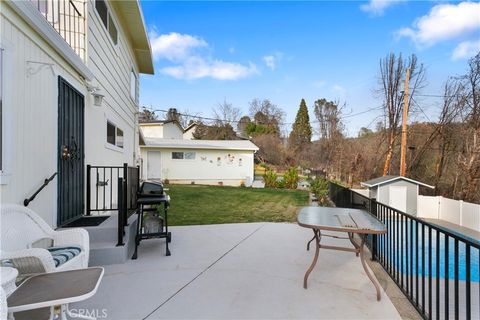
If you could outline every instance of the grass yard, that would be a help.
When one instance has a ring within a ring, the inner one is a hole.
[[[232,187],[185,185],[167,185],[171,199],[171,206],[169,210],[169,225],[192,225],[211,224],[257,222],[265,221],[274,222],[295,222],[297,209],[308,204],[308,192],[301,190],[267,189],[259,189]]]

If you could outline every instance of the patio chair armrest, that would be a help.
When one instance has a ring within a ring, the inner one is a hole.
[[[70,229],[58,231],[53,234],[54,238],[54,246],[67,246],[71,245],[80,246],[84,251],[86,255],[88,262],[89,250],[89,236],[88,232],[84,229],[80,228],[74,228]]]
[[[13,267],[17,269],[20,275],[25,275],[38,273],[51,272],[55,271],[55,264],[51,254],[48,250],[40,248],[32,248],[15,251],[2,251],[0,254],[0,260],[8,260],[12,262]]]

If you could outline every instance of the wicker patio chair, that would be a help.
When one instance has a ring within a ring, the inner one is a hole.
[[[78,228],[67,229],[58,231],[53,230],[48,224],[33,211],[23,206],[12,204],[1,205],[0,216],[0,233],[1,237],[0,242],[0,260],[2,264],[12,266],[18,270],[20,276],[29,275],[39,273],[70,270],[88,267],[89,255],[89,236],[86,230]],[[49,247],[34,247],[36,242],[46,240],[50,241],[53,246]]]

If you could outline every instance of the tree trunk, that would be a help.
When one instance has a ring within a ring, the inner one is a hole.
[[[389,174],[389,172],[393,155],[395,141],[396,136],[394,132],[392,131],[389,135],[389,142],[383,171],[383,176],[385,176]]]

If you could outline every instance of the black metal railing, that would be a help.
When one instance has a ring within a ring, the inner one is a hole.
[[[29,0],[45,18],[50,25],[57,31],[83,61],[85,61],[86,47],[86,10],[87,0]]]
[[[372,252],[372,257],[378,261],[421,315],[424,319],[480,319],[480,268],[480,242],[467,236],[421,219],[414,216],[368,198],[356,192],[330,182],[329,188],[331,200],[339,207],[358,208],[364,208],[387,225],[387,234],[370,238],[369,246]]]
[[[29,197],[25,199],[23,203],[26,208],[46,186],[54,179],[57,174],[57,171],[50,176],[50,177],[45,179],[42,185]]]
[[[118,245],[123,245],[124,227],[128,225],[128,218],[136,211],[137,205],[136,200],[140,182],[140,168],[128,166],[125,162],[122,166],[97,166],[87,165],[87,179],[86,202],[86,215],[98,214],[107,215],[116,212],[118,216]]]

